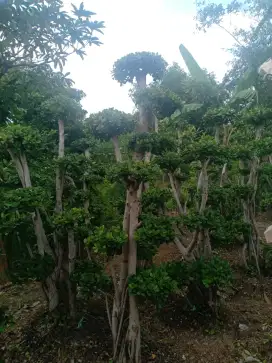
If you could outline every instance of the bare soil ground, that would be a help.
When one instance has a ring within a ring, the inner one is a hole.
[[[180,300],[173,301],[160,312],[156,312],[151,305],[141,306],[144,363],[154,362],[173,363],[187,362],[194,363],[203,362],[207,363],[272,362],[272,303],[272,278],[265,278],[263,284],[266,295],[265,299],[259,282],[256,278],[249,275],[241,268],[240,253],[238,249],[216,251],[220,255],[229,260],[235,271],[236,282],[232,289],[226,294],[219,318],[217,320],[202,312],[183,311]],[[73,323],[59,319],[55,316],[46,314],[42,292],[38,283],[33,282],[27,285],[19,286],[12,286],[0,292],[0,306],[8,306],[14,322],[0,336],[0,362],[11,363],[33,362],[40,363],[109,363],[111,352],[111,338],[103,301],[92,301],[88,306],[84,305],[79,307],[77,322]],[[156,263],[172,260],[179,259],[179,253],[174,244],[162,245],[155,259]],[[259,223],[262,234],[267,225],[267,221]]]

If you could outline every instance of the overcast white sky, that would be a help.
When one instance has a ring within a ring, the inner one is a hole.
[[[205,34],[196,32],[194,19],[196,8],[193,0],[84,0],[85,6],[89,10],[96,12],[96,19],[105,21],[105,27],[104,35],[99,36],[104,44],[99,47],[93,46],[87,50],[87,56],[83,61],[78,57],[74,56],[70,58],[65,70],[71,72],[71,77],[75,82],[76,87],[82,89],[87,95],[83,102],[84,108],[89,112],[96,112],[109,107],[113,107],[128,112],[133,111],[133,104],[128,95],[129,86],[120,87],[118,83],[111,78],[111,71],[113,63],[119,58],[131,52],[142,51],[159,52],[169,64],[176,62],[185,67],[179,52],[179,46],[182,42],[190,51],[202,67],[214,72],[220,80],[227,69],[227,63],[231,58],[230,54],[225,50],[232,45],[233,41],[229,35],[217,27]],[[248,23],[246,19],[234,17],[226,20],[228,26],[243,22]],[[82,0],[72,0],[75,5],[79,4]],[[65,4],[70,4],[71,0],[65,0]]]

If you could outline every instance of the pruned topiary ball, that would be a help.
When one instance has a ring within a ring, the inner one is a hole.
[[[133,83],[134,79],[138,81],[143,77],[144,77],[148,74],[152,76],[154,80],[158,80],[162,78],[164,73],[166,69],[167,63],[158,53],[146,52],[137,52],[135,53],[131,53],[121,58],[114,63],[112,74],[114,79],[122,85],[128,83]]]

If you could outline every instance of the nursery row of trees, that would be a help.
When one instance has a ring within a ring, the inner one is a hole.
[[[50,311],[57,309],[76,317],[76,300],[81,297],[89,298],[97,294],[104,298],[113,342],[113,361],[139,363],[141,359],[141,333],[139,304],[148,301],[161,308],[172,295],[182,296],[190,306],[200,302],[216,312],[219,298],[218,291],[231,284],[232,274],[228,263],[212,253],[217,247],[239,244],[245,266],[253,263],[258,273],[262,274],[261,243],[256,223],[256,214],[271,207],[272,133],[271,81],[268,74],[260,74],[259,68],[269,57],[272,43],[266,40],[271,34],[271,6],[253,1],[246,7],[236,1],[225,9],[222,5],[199,6],[199,26],[205,29],[213,24],[220,25],[225,13],[241,11],[250,12],[258,19],[258,24],[247,32],[241,30],[232,35],[237,39],[232,68],[220,84],[213,75],[200,67],[185,46],[180,45],[180,52],[188,68],[188,74],[175,64],[169,66],[159,54],[144,52],[129,54],[116,61],[111,74],[119,84],[132,83],[131,96],[135,102],[136,112],[129,114],[110,108],[87,116],[80,103],[84,95],[82,91],[75,89],[69,75],[52,69],[52,64],[61,70],[70,54],[75,53],[84,58],[86,46],[101,44],[97,34],[102,32],[104,22],[92,21],[94,13],[86,10],[82,4],[70,14],[62,11],[62,0],[34,2],[13,0],[0,6],[1,41],[0,56],[0,182],[1,218],[0,231],[8,258],[8,272],[12,281],[23,282],[33,278],[41,282]],[[180,261],[155,266],[152,261],[161,243],[176,243],[181,256]],[[117,267],[116,255],[123,255]],[[147,74],[154,80],[147,85]]]

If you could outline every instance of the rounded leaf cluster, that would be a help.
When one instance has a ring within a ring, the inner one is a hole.
[[[69,210],[65,211],[62,213],[56,215],[54,219],[54,223],[56,226],[63,227],[73,227],[84,222],[84,218],[86,217],[86,212],[81,208],[72,208]]]
[[[8,191],[1,193],[1,212],[10,212],[15,211],[24,213],[28,213],[33,212],[35,208],[44,207],[48,205],[48,195],[43,188],[39,187],[31,187],[27,188],[20,188]]]
[[[109,108],[95,114],[91,114],[85,122],[90,128],[93,135],[98,138],[104,140],[108,140],[114,137],[122,134],[129,133],[133,131],[135,126],[135,121],[133,115],[123,112],[113,108]]]
[[[222,246],[226,246],[234,244],[239,244],[243,243],[243,236],[249,234],[250,230],[250,226],[243,220],[242,216],[238,219],[235,215],[233,219],[224,219],[221,215],[221,218],[218,218],[215,228],[211,232],[210,236],[211,238],[212,246],[217,247]]]
[[[59,94],[47,100],[41,104],[41,112],[43,115],[43,117],[51,117],[56,122],[60,120],[71,122],[75,122],[75,120],[81,120],[84,118],[85,112],[80,104],[78,100],[75,99],[75,95],[65,94]]]
[[[135,104],[143,106],[146,108],[151,108],[158,118],[162,119],[166,117],[170,117],[176,110],[182,108],[182,102],[180,98],[176,94],[172,92],[168,89],[162,87],[156,84],[151,84],[153,85],[147,87],[143,89],[136,89],[133,93],[132,97]]]
[[[167,172],[174,172],[180,167],[182,163],[182,159],[181,156],[174,152],[166,152],[161,156],[157,157],[155,161],[159,165],[161,169]]]
[[[155,155],[160,155],[165,152],[174,149],[175,145],[175,140],[172,138],[166,136],[160,135],[157,133],[140,133],[133,135],[130,139],[128,144],[128,148],[133,151],[139,153],[150,152]]]
[[[193,286],[202,289],[212,288],[216,290],[220,290],[229,287],[233,280],[233,276],[232,271],[228,262],[216,256],[209,259],[201,258],[190,263],[180,262],[172,262],[151,267],[151,268],[143,270],[138,270],[136,275],[131,276],[129,280],[129,294],[137,296],[141,299],[151,301],[157,308],[161,308],[166,304],[167,300],[171,294],[179,292],[185,292],[188,287]]]
[[[186,147],[182,152],[182,156],[189,162],[197,160],[203,162],[208,160],[212,163],[224,163],[228,156],[227,150],[223,147],[217,144],[215,140],[211,137],[207,135],[203,135],[198,141],[194,142]]]
[[[159,246],[163,243],[169,243],[173,242],[174,238],[173,223],[173,218],[166,216],[158,216],[150,214],[146,214],[141,216],[142,223],[140,228],[137,230],[136,235],[137,245],[138,251],[137,249],[139,259],[151,260],[156,253]]]
[[[197,284],[200,284],[207,288],[213,287],[214,288],[221,289],[227,287],[231,284],[233,278],[232,271],[228,262],[224,260],[219,257],[215,256],[210,259],[201,258],[198,260],[193,262],[190,267],[190,276],[193,276]]]
[[[0,146],[11,149],[17,151],[31,151],[39,149],[40,150],[45,148],[49,139],[54,135],[54,132],[46,132],[40,131],[30,126],[23,125],[17,124],[10,124],[0,129]]]
[[[260,140],[256,141],[255,146],[257,155],[260,157],[264,157],[272,154],[272,137],[267,137]]]
[[[143,213],[148,213],[157,214],[161,213],[165,211],[166,204],[168,200],[172,198],[172,195],[170,189],[162,188],[149,188],[142,194],[142,198],[141,201]]]
[[[130,277],[128,285],[129,293],[145,300],[151,301],[158,309],[162,308],[165,304],[170,294],[178,290],[178,285],[176,281],[171,278],[165,269],[158,267],[153,266],[151,269],[141,270],[135,275]]]
[[[35,255],[33,258],[29,259],[24,258],[13,262],[9,272],[10,277],[13,282],[20,283],[24,283],[34,279],[38,281],[43,281],[53,272],[54,268],[54,261],[51,256],[45,255],[43,258],[39,255]]]
[[[136,53],[131,53],[121,58],[114,63],[112,74],[114,79],[122,85],[128,83],[133,83],[134,79],[138,80],[140,78],[147,75],[151,75],[154,80],[159,80],[163,77],[167,64],[165,60],[157,53],[147,52],[138,52]]]
[[[136,187],[142,182],[152,181],[161,173],[157,166],[152,163],[138,162],[129,162],[127,163],[120,163],[116,165],[111,169],[110,174],[111,179],[121,181],[122,180],[128,185],[133,185]]]
[[[91,235],[87,239],[87,244],[91,246],[95,252],[100,253],[106,254],[108,256],[112,256],[121,252],[122,247],[127,240],[127,235],[123,232],[121,228],[117,227],[113,227],[108,230],[104,225],[96,227]]]
[[[99,264],[95,260],[89,261],[87,260],[83,261],[76,261],[75,269],[71,277],[72,282],[76,282],[79,288],[80,294],[88,299],[94,294],[100,291],[106,291],[110,288],[111,284],[110,278],[106,275],[104,266]]]
[[[222,108],[210,108],[206,113],[203,118],[203,122],[206,126],[210,127],[214,127],[219,126],[224,124],[228,124],[232,122],[235,116],[235,111],[229,108],[225,107],[220,107]]]
[[[262,107],[264,106],[261,106],[250,109],[248,109],[241,113],[241,117],[244,122],[248,124],[250,124],[256,127],[259,127],[271,124],[272,118],[272,108]]]

